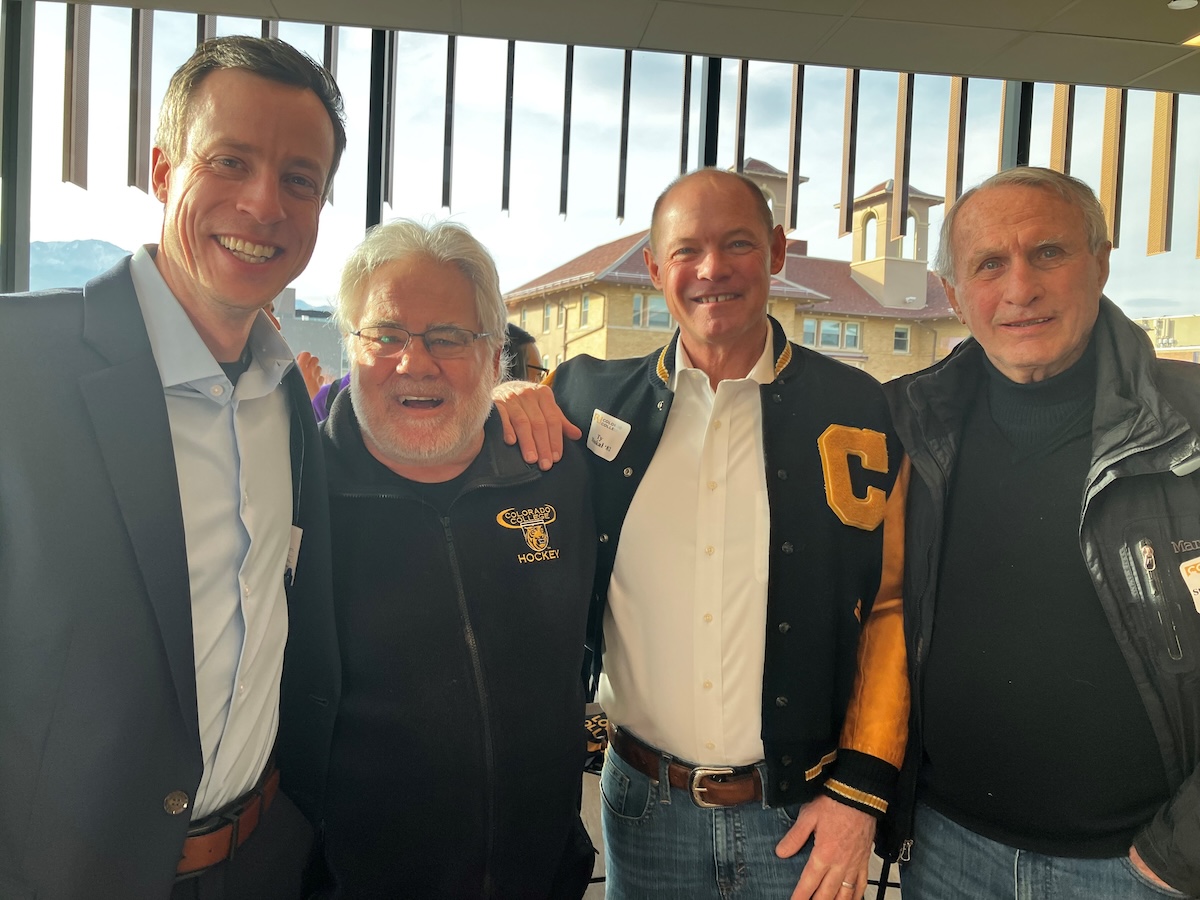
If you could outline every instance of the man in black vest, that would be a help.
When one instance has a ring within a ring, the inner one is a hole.
[[[1147,335],[1103,296],[1111,249],[1103,209],[1090,189],[1076,179],[1043,168],[1017,168],[998,174],[962,196],[945,218],[936,265],[952,304],[973,335],[942,363],[887,385],[898,432],[911,458],[904,599],[913,700],[909,748],[886,844],[903,861],[904,900],[952,897],[1031,899],[1200,895],[1200,416],[1200,369],[1189,363],[1157,359]]]
[[[578,815],[584,750],[582,665],[589,592],[594,569],[595,535],[585,463],[574,446],[560,465],[544,473],[503,442],[490,395],[500,376],[505,314],[496,271],[489,253],[462,227],[445,221],[431,226],[400,220],[374,228],[345,264],[336,315],[351,361],[351,387],[338,394],[323,428],[328,465],[337,623],[343,658],[343,694],[332,749],[325,830],[326,856],[340,898],[515,898],[573,900],[585,892],[595,856]]]

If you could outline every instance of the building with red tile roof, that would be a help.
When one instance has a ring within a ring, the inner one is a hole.
[[[889,233],[893,190],[889,181],[870,189],[855,201],[854,258],[851,262],[807,256],[807,241],[790,239],[784,268],[772,279],[767,311],[779,320],[792,340],[867,371],[883,381],[924,367],[944,357],[968,333],[955,317],[941,283],[925,265],[928,209],[943,199],[911,188],[909,198],[910,239],[891,240]],[[668,341],[675,327],[664,297],[651,283],[643,257],[650,234],[645,230],[594,248],[505,294],[510,319],[535,335],[547,368],[584,352],[602,359],[645,355]],[[747,160],[744,173],[778,188],[779,170],[757,160]],[[768,193],[779,221],[783,205],[773,203],[778,190]],[[901,256],[907,245],[911,256]]]

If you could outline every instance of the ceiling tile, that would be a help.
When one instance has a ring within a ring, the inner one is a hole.
[[[865,0],[853,12],[854,18],[871,19],[902,20],[930,24],[959,25],[980,28],[998,28],[1018,30],[1035,30],[1060,9],[1074,5],[1075,0],[1006,0],[988,3],[965,3],[960,0],[905,0],[902,4],[892,0]]]
[[[847,22],[819,48],[811,62],[876,69],[970,75],[979,74],[978,66],[1021,37],[1021,32],[1001,29],[919,24],[896,21],[854,19]]]
[[[1177,45],[1200,32],[1200,6],[1190,10],[1172,10],[1167,7],[1166,0],[1143,0],[1134,4],[1126,0],[1087,0],[1071,6],[1045,23],[1040,30],[1054,33],[1098,36]]]
[[[645,31],[642,46],[648,49],[659,49],[734,57],[796,61],[804,59],[840,20],[837,16],[755,9],[744,9],[685,2],[658,2]]]
[[[515,37],[526,40],[614,47],[640,47],[644,27],[655,5],[654,0],[605,0],[599,2],[571,2],[565,0],[461,0],[463,34]]]
[[[1002,55],[986,61],[986,67],[996,73],[1012,73],[1023,80],[1101,85],[1124,86],[1160,67],[1175,62],[1195,52],[1190,48],[1159,45],[1144,42],[1064,35],[1029,34],[1005,50]]]

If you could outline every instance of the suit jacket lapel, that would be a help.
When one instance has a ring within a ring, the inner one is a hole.
[[[198,745],[199,737],[189,579],[181,506],[167,410],[160,376],[154,360],[126,260],[84,287],[84,340],[112,364],[81,377],[80,384],[105,465],[157,620],[185,725]]]

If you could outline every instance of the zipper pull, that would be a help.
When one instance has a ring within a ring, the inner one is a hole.
[[[913,844],[913,839],[906,839],[902,844],[898,859],[902,863],[906,863],[911,861],[911,848]]]

